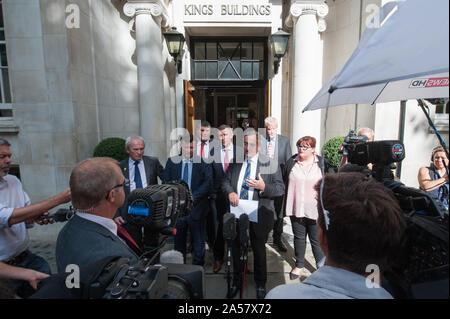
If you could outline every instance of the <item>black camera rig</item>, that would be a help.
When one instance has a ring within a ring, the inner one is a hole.
[[[449,218],[448,209],[433,195],[422,190],[406,186],[400,182],[394,181],[392,170],[394,168],[393,163],[402,161],[405,156],[405,149],[403,143],[399,141],[385,141],[367,142],[367,138],[355,135],[353,131],[345,139],[343,154],[347,153],[348,161],[352,164],[359,165],[362,172],[369,163],[373,164],[371,175],[378,181],[382,183],[392,191],[404,213],[407,226],[404,236],[402,249],[391,270],[385,273],[391,293],[397,298],[448,298],[449,294],[448,286],[449,270]]]

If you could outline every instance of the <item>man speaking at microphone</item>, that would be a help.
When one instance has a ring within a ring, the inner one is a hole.
[[[274,198],[278,197],[283,195],[285,190],[279,166],[274,164],[268,157],[258,152],[261,139],[254,129],[247,129],[244,134],[244,154],[245,158],[243,163],[237,163],[230,166],[222,183],[222,190],[228,198],[231,205],[235,207],[239,206],[239,200],[252,200],[258,202],[257,209],[257,217],[256,221],[251,219],[249,225],[249,231],[250,243],[254,257],[254,278],[256,285],[256,295],[258,299],[264,298],[266,291],[265,287],[267,279],[266,249],[265,245],[269,234],[273,227],[274,221]],[[240,260],[241,252],[240,234],[245,233],[239,229],[239,222],[237,228],[237,235],[233,243],[233,283],[228,298],[234,298],[242,285],[240,281],[240,273],[242,269]]]

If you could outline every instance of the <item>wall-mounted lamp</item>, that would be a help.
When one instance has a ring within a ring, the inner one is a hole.
[[[176,27],[172,27],[172,31],[164,32],[163,34],[170,54],[174,59],[177,66],[178,73],[181,74],[182,72],[182,61],[177,59],[182,50],[184,45],[185,40],[184,35],[176,31]]]
[[[280,28],[279,27],[278,31],[270,36],[270,41],[274,55],[274,73],[277,74],[278,72],[279,67],[281,59],[285,54],[287,49],[288,42],[290,37],[289,33],[285,32]]]

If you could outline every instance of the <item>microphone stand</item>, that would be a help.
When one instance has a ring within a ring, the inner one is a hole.
[[[232,240],[227,240],[227,258],[226,267],[227,285],[227,296],[231,296],[231,281],[232,279],[231,272],[232,246]]]
[[[243,298],[245,283],[245,277],[247,268],[248,258],[248,242],[244,242],[246,243],[242,243],[241,250],[241,258],[240,256],[241,262],[241,266],[242,268],[240,273],[241,277],[241,284],[240,295],[240,299],[244,299]]]

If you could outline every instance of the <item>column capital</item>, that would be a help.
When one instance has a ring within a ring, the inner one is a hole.
[[[126,16],[133,18],[138,15],[143,14],[147,14],[153,16],[161,25],[161,27],[166,28],[169,26],[169,20],[166,6],[164,4],[161,0],[127,0],[123,7],[123,11]]]
[[[318,31],[323,33],[326,29],[326,23],[324,19],[328,14],[329,8],[327,4],[320,0],[318,1],[311,0],[307,1],[292,1],[288,16],[286,20],[286,25],[290,28],[292,28],[301,16],[310,14],[318,16]]]

